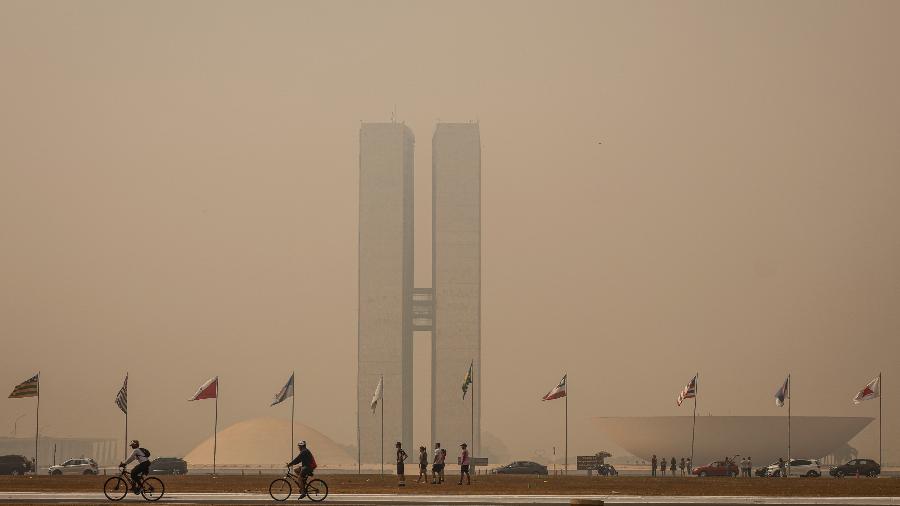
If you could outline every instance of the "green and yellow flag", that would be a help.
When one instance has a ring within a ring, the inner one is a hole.
[[[14,389],[8,398],[23,398],[39,396],[39,372],[38,374],[14,387]]]
[[[469,368],[462,385],[463,399],[464,400],[469,387],[473,382],[473,367],[474,361],[472,361]]]

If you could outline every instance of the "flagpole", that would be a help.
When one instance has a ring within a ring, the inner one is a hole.
[[[882,427],[882,407],[883,391],[882,376],[882,372],[879,372],[878,388],[879,392],[879,463],[881,466],[885,466],[883,459],[882,448],[882,440],[883,436]]]
[[[567,475],[568,473],[568,461],[567,457],[568,441],[568,384],[567,373],[565,374],[566,380],[565,411],[565,436],[564,459],[564,474]]]
[[[295,371],[292,372],[291,380],[292,384],[291,388],[293,389],[292,395],[291,428],[291,440],[289,448],[289,453],[292,460],[293,458],[294,432],[295,402],[296,393],[295,384]]]
[[[792,388],[791,379],[791,375],[789,372],[788,379],[787,399],[788,401],[788,452],[787,473],[787,477],[790,477],[791,473],[791,392]]]
[[[33,471],[35,475],[38,475],[38,451],[39,429],[39,417],[40,395],[40,372],[38,372],[38,391],[36,409],[36,423],[35,446],[35,450],[34,467]]]
[[[697,405],[699,394],[699,371],[695,375],[696,380],[695,387],[695,392],[694,397],[695,403],[693,413],[692,434],[691,453],[691,457],[690,466],[692,471],[694,460],[695,435],[696,423],[696,419]]]
[[[469,387],[472,389],[471,404],[471,435],[472,451],[475,452],[474,429],[474,399],[475,395],[474,386],[474,369],[472,365],[469,366],[473,371],[472,376],[473,384]],[[472,461],[472,468],[473,472],[475,467],[474,460],[470,460]],[[472,363],[473,365],[474,361],[473,359]]]
[[[384,394],[383,373],[381,376],[381,382],[382,388],[381,399],[381,475],[384,476]]]
[[[126,390],[125,395],[126,393],[125,403],[126,401],[125,418],[125,447],[123,448],[128,448],[128,419],[127,396],[127,388],[128,376],[128,372],[126,372],[125,386]]]
[[[214,440],[213,463],[213,475],[215,478],[216,472],[216,464],[217,442],[217,427],[218,409],[219,387],[218,380],[216,377],[216,391],[215,404],[214,427]]]

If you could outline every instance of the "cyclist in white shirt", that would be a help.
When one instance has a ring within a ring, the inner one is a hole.
[[[136,460],[138,463],[130,472],[131,477],[134,484],[133,493],[137,494],[140,490],[139,486],[142,480],[141,476],[148,474],[150,465],[149,452],[141,448],[138,440],[132,440],[129,446],[132,448],[131,454],[126,461],[120,463],[119,466],[124,468],[129,463]]]

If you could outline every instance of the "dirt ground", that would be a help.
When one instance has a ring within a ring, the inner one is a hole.
[[[894,496],[900,496],[900,478],[797,478],[787,479],[765,478],[683,478],[552,476],[548,477],[528,476],[479,476],[471,486],[456,485],[456,477],[447,476],[448,482],[442,485],[418,484],[408,478],[406,488],[397,488],[395,476],[337,474],[316,475],[328,483],[330,493],[473,494],[545,494],[662,495],[781,496],[813,497],[818,496]],[[167,492],[267,492],[269,483],[277,476],[186,476],[159,476],[166,484]],[[0,476],[0,491],[101,491],[107,476],[30,476],[22,477]]]

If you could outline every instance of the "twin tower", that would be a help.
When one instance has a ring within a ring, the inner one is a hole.
[[[382,438],[387,462],[394,462],[394,444],[400,440],[411,456],[424,441],[413,439],[413,349],[415,332],[430,332],[431,442],[441,442],[453,458],[459,442],[467,442],[472,455],[480,455],[481,366],[481,143],[478,123],[437,123],[432,140],[432,271],[431,288],[414,287],[414,134],[404,123],[385,123],[363,123],[360,130],[359,172],[358,403],[359,450],[362,463],[380,463]],[[371,411],[370,402],[381,375],[384,379],[384,434],[379,414]],[[465,401],[462,397],[462,383],[474,359],[474,381]],[[468,395],[475,395],[473,405]]]

